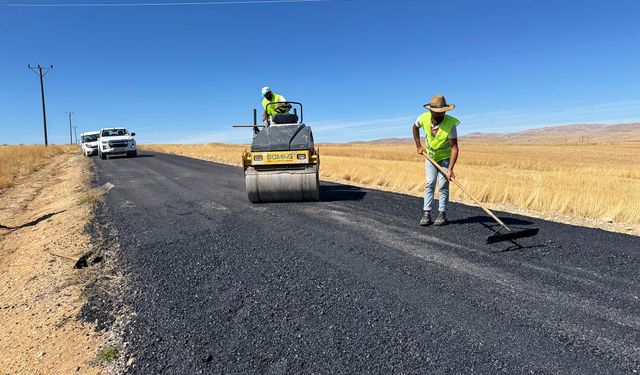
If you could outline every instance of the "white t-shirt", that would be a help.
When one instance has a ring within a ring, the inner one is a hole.
[[[457,138],[457,129],[456,131],[457,126],[453,126],[448,135],[448,139],[453,139]],[[420,117],[422,116],[419,116],[416,120],[414,124],[414,126],[418,127],[419,128],[423,127],[420,121]],[[438,129],[433,127],[433,124],[430,124],[432,129]]]

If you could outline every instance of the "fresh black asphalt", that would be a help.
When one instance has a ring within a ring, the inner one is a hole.
[[[124,331],[125,355],[136,358],[127,371],[133,374],[195,374],[224,373],[271,374],[343,373],[412,374],[477,373],[632,374],[640,370],[640,238],[499,213],[508,224],[521,228],[540,226],[540,235],[514,243],[484,244],[494,224],[479,208],[453,203],[448,227],[418,227],[422,201],[418,198],[328,183],[322,185],[321,202],[252,204],[246,198],[242,169],[193,159],[161,154],[144,154],[139,157],[95,160],[98,183],[115,185],[106,196],[104,210],[98,217],[99,225],[109,226],[119,246],[115,263],[127,276],[128,288],[124,298],[132,316]]]

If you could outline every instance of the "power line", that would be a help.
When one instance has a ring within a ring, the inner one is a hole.
[[[43,117],[44,131],[44,142],[45,146],[48,146],[47,128],[46,119],[45,98],[44,89],[43,78],[53,67],[51,64],[50,67],[43,69],[38,63],[37,67],[32,67],[29,63],[28,68],[35,73],[39,75],[40,81],[41,92],[42,106]],[[37,73],[36,71],[37,68]]]
[[[224,0],[222,1],[188,2],[174,2],[160,3],[156,2],[142,3],[63,3],[59,4],[49,3],[34,3],[28,4],[22,3],[4,4],[0,4],[0,7],[55,7],[59,8],[66,7],[152,7],[175,6],[201,6],[224,5],[255,4],[297,3],[309,3],[330,2],[349,1],[347,0],[252,0]]]

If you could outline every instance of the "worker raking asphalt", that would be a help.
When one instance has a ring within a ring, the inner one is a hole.
[[[496,224],[479,208],[450,203],[447,213],[448,225],[421,230],[415,221],[423,206],[418,198],[333,184],[322,184],[320,202],[253,204],[245,197],[243,169],[175,156],[149,153],[138,158],[96,162],[98,184],[113,183],[96,220],[114,230],[108,234],[120,246],[109,259],[128,281],[124,298],[131,315],[124,332],[123,357],[135,359],[127,371],[132,374],[261,373],[527,373],[624,374],[640,369],[640,310],[639,241],[636,237],[536,220],[541,229],[539,236],[489,246],[477,240],[490,233]],[[506,224],[527,227],[533,223],[529,218],[499,213]]]

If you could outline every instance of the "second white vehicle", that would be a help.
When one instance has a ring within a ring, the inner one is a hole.
[[[81,146],[84,156],[98,155],[98,144],[99,146],[98,140],[100,133],[99,131],[89,131],[81,133]]]
[[[133,157],[137,156],[137,152],[135,138],[134,140],[135,133],[129,133],[127,129],[123,128],[104,128],[100,130],[98,153],[101,159],[106,160],[107,156],[118,155],[125,155],[128,157]]]

